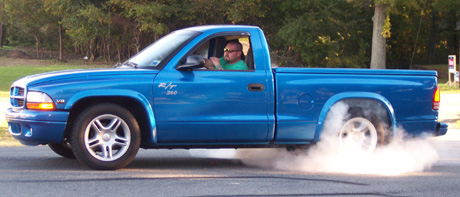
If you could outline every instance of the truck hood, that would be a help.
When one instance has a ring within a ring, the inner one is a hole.
[[[79,79],[83,80],[87,78],[95,77],[100,76],[118,76],[120,77],[124,75],[130,75],[149,74],[156,75],[160,70],[144,69],[77,69],[75,70],[67,70],[50,72],[38,74],[27,76],[18,80],[14,82],[12,86],[24,87],[52,81],[67,80],[71,79],[75,80],[79,80]]]

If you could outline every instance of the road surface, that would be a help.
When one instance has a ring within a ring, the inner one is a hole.
[[[0,196],[209,196],[385,196],[458,196],[460,181],[460,130],[455,128],[460,108],[459,95],[442,95],[442,99],[440,120],[447,122],[452,126],[445,137],[418,139],[398,142],[379,152],[378,156],[362,160],[351,157],[336,158],[328,157],[326,152],[288,153],[282,149],[256,150],[177,150],[141,150],[131,165],[124,169],[115,171],[97,171],[86,168],[75,160],[59,157],[46,146],[32,147],[0,147]]]

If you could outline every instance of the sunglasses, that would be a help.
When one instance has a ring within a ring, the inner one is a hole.
[[[226,48],[224,48],[224,52],[229,52],[229,53],[237,51],[242,51],[240,50],[234,50]]]

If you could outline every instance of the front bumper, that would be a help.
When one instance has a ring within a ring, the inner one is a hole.
[[[5,111],[5,117],[8,123],[8,129],[10,133],[15,139],[19,140],[22,144],[31,146],[35,145],[53,143],[61,143],[63,139],[65,129],[67,120],[70,112],[60,111],[44,111],[22,110],[16,111],[10,108]]]

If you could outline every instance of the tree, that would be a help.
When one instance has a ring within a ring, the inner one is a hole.
[[[447,37],[446,42],[447,40],[447,48],[452,50],[448,50],[450,54],[458,52],[460,58],[460,3],[458,0],[437,0],[439,1],[434,1],[432,5],[437,14],[442,21],[444,25],[444,29],[442,29],[443,37],[445,36]],[[453,52],[454,47],[459,50],[457,52]]]
[[[387,68],[387,39],[391,37],[391,30],[390,13],[398,13],[399,7],[403,7],[406,9],[417,7],[422,3],[415,1],[393,0],[373,0],[374,13],[374,15],[372,18],[373,24],[372,43],[372,47],[370,69],[383,69]],[[365,5],[368,0],[349,0],[357,4]],[[426,1],[422,0],[423,4]]]
[[[385,31],[384,28],[385,26],[389,26],[389,21],[385,21],[387,18],[386,9],[388,6],[388,4],[381,2],[375,3],[375,13],[373,19],[372,17],[373,22],[372,45],[372,50],[370,68],[373,69],[386,69],[386,36],[384,36]]]
[[[49,23],[52,17],[45,11],[42,0],[25,0],[21,1],[11,0],[5,0],[5,10],[9,17],[10,23],[17,26],[21,30],[25,33],[34,37],[36,42],[36,54],[37,58],[40,58],[40,50],[41,32],[42,28],[46,26],[47,23]]]
[[[104,8],[104,1],[94,1],[84,0],[76,1],[66,0],[62,5],[64,10],[66,11],[66,14],[62,16],[62,25],[66,33],[71,39],[75,47],[86,51],[90,61],[93,61],[97,55],[98,51],[102,50],[101,44],[103,39],[104,39],[108,36],[110,19],[109,15]]]
[[[66,0],[67,1],[57,0],[43,0],[44,2],[44,6],[45,10],[53,16],[53,20],[58,24],[59,42],[59,55],[58,59],[63,61],[63,28],[62,24],[65,17],[69,17],[70,12],[69,6],[71,2],[72,1]]]
[[[164,19],[171,17],[174,10],[167,2],[163,2],[159,1],[155,2],[147,1],[127,1],[114,0],[110,1],[110,5],[120,6],[123,10],[123,16],[131,20],[134,27],[133,36],[135,42],[134,45],[137,53],[139,52],[141,45],[141,40],[142,34],[146,34],[151,33],[154,35],[154,40],[158,39],[158,36],[165,34],[169,32],[168,26],[164,23]]]
[[[198,25],[223,24],[244,24],[260,26],[264,30],[272,55],[279,64],[312,67],[360,67],[383,68],[408,68],[409,62],[420,64],[427,62],[437,63],[445,61],[445,55],[459,52],[460,41],[460,4],[458,0],[417,0],[411,1],[395,0],[215,0],[35,0],[0,0],[0,22],[7,24],[5,39],[10,45],[35,46],[38,58],[41,47],[59,48],[61,60],[64,47],[75,47],[75,53],[85,54],[92,60],[103,55],[107,63],[117,53],[119,61],[126,59],[163,35],[177,29]],[[5,6],[2,11],[2,1]]]
[[[7,16],[5,12],[5,7],[4,0],[0,0],[0,48],[3,48],[4,42],[4,26],[7,21]]]
[[[369,28],[367,20],[370,18],[362,17],[368,15],[370,11],[360,8],[358,12],[355,5],[344,0],[334,1],[321,0],[309,1],[293,1],[282,1],[279,5],[285,12],[285,22],[278,31],[279,38],[283,41],[282,45],[285,46],[285,50],[277,51],[281,56],[292,58],[281,58],[288,62],[279,62],[282,64],[291,63],[298,64],[305,63],[307,67],[365,67],[368,60],[367,53],[370,40],[370,36],[366,35]],[[301,62],[296,62],[297,57],[300,57]]]

